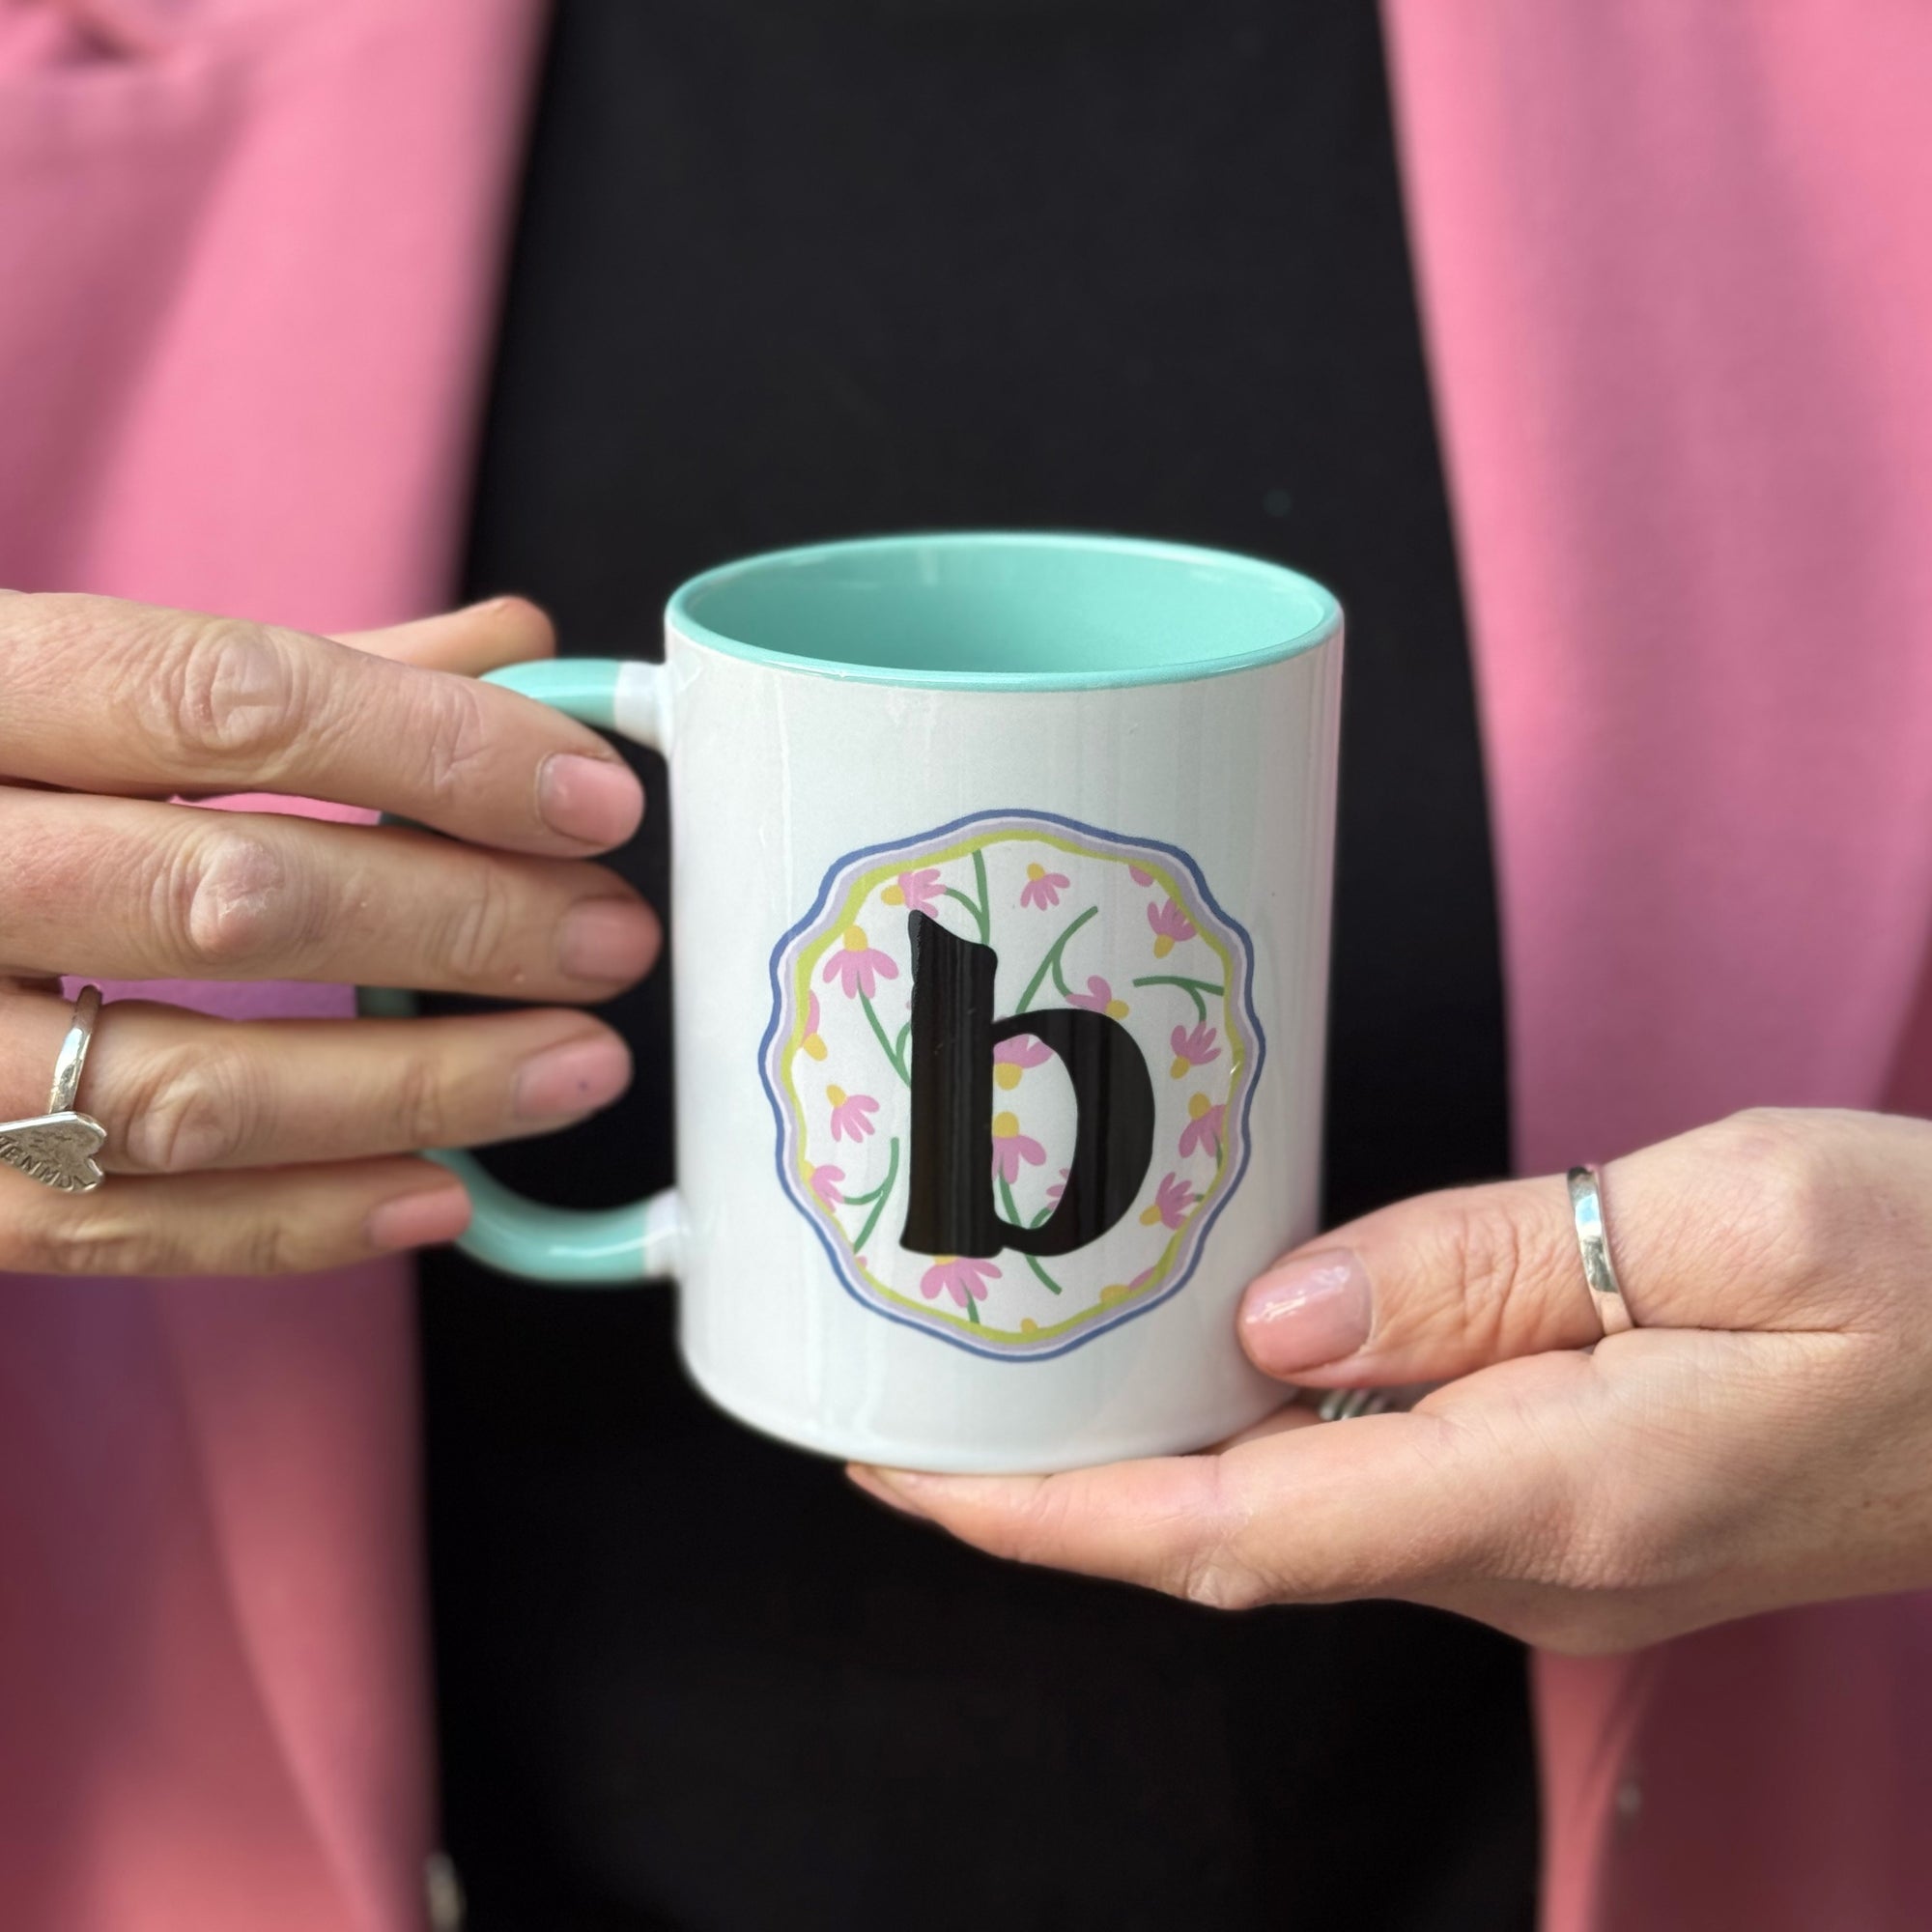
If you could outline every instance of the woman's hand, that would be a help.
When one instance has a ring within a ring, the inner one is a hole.
[[[1216,1452],[1022,1480],[854,1470],[863,1486],[995,1553],[1143,1583],[1221,1607],[1386,1595],[1449,1607],[1562,1652],[1623,1650],[1724,1619],[1810,1601],[1932,1585],[1932,1124],[1872,1114],[1750,1112],[1609,1164],[1603,1185],[1613,1256],[1637,1330],[1601,1342],[1561,1177],[1424,1196],[1361,1219],[1286,1259],[1250,1287],[1239,1317],[1243,1348],[1265,1372],[1312,1389],[1444,1383],[1411,1410],[1325,1425],[1294,1406]]]
[[[584,860],[627,838],[643,810],[637,781],[600,736],[545,706],[473,680],[475,672],[551,653],[548,620],[516,599],[343,641],[91,597],[0,594],[0,1120],[40,1113],[70,1010],[53,977],[321,980],[573,1002],[606,999],[648,970],[660,941],[655,917],[614,874]],[[413,1149],[479,1144],[559,1126],[614,1099],[630,1079],[623,1041],[583,1013],[550,1009],[426,1020],[234,1023],[152,1004],[117,1003],[101,1017],[78,1103],[105,1126],[107,1183],[89,1196],[61,1195],[0,1167],[0,1269],[91,1274],[274,1272],[336,1264],[460,1234],[469,1211],[461,1186]],[[275,791],[382,810],[451,836],[192,808],[170,796]]]

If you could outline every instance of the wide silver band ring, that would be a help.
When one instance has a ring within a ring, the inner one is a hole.
[[[1621,1289],[1611,1253],[1600,1173],[1593,1164],[1570,1168],[1566,1178],[1586,1285],[1605,1338],[1631,1329],[1635,1325]]]
[[[43,1116],[0,1123],[0,1161],[37,1181],[65,1193],[92,1192],[105,1177],[94,1158],[107,1138],[99,1121],[75,1108],[82,1072],[101,1006],[99,987],[88,984],[78,994],[69,1028],[57,1056],[47,1110]]]

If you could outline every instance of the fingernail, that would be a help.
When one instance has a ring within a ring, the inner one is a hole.
[[[613,846],[626,840],[638,827],[645,809],[641,785],[627,766],[618,761],[577,754],[554,753],[542,766],[539,781],[539,810],[546,824],[559,835],[599,846]]]
[[[924,1513],[905,1491],[917,1480],[897,1471],[889,1472],[867,1465],[849,1464],[845,1472],[854,1485],[878,1501],[899,1512],[916,1517],[923,1517]]]
[[[1359,1258],[1350,1250],[1331,1249],[1294,1257],[1255,1280],[1244,1295],[1239,1316],[1240,1341],[1251,1360],[1267,1373],[1286,1376],[1337,1361],[1356,1352],[1368,1341],[1373,1316],[1371,1284]]]
[[[528,1121],[568,1118],[590,1112],[613,1102],[629,1086],[633,1067],[630,1053],[622,1040],[610,1035],[556,1045],[530,1057],[517,1070],[513,1086],[513,1109],[517,1119]]]
[[[649,966],[657,944],[658,930],[655,919],[640,902],[616,897],[581,901],[564,916],[558,935],[558,963],[563,973],[584,980],[626,983],[639,977]]]
[[[420,1190],[384,1203],[369,1212],[364,1233],[372,1249],[394,1251],[452,1240],[466,1230],[470,1218],[470,1201],[461,1185],[452,1183]]]

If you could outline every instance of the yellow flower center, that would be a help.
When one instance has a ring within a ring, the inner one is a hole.
[[[856,924],[847,927],[842,937],[843,949],[853,952],[863,952],[868,950],[868,942],[865,930]]]
[[[827,1090],[828,1098],[835,1109],[843,1107],[847,1101],[847,1094],[843,1089],[836,1085],[830,1085]]]
[[[1030,1334],[1038,1333],[1038,1323],[1032,1318],[1022,1318],[1020,1324],[1021,1332]]]
[[[1150,1205],[1141,1214],[1139,1218],[1144,1225],[1152,1226],[1158,1223],[1162,1219],[1160,1208],[1156,1205]]]
[[[1185,1056],[1177,1056],[1172,1063],[1171,1071],[1171,1078],[1179,1079],[1186,1077],[1192,1064]]]
[[[1127,1016],[1129,1009],[1127,1003],[1117,998],[1109,1001],[1105,1009],[1108,1016],[1118,1020]]]
[[[993,1134],[998,1140],[1017,1137],[1020,1131],[1016,1117],[1010,1112],[1003,1112],[995,1117],[992,1125]]]
[[[996,1063],[994,1069],[994,1077],[997,1084],[1002,1088],[1009,1091],[1017,1087],[1021,1080],[1023,1069],[1018,1064],[1009,1062]]]
[[[806,1037],[803,1042],[803,1049],[807,1055],[816,1061],[824,1061],[828,1055],[828,1045],[818,1034],[814,1033]]]
[[[895,906],[904,904],[904,895],[897,884],[894,883],[884,888],[879,895],[885,903]]]
[[[1037,863],[1029,864],[1027,870],[1027,876],[1030,881],[1039,881],[1046,876],[1044,867]]]
[[[935,1264],[941,1266],[949,1266],[956,1263],[959,1257],[952,1255],[939,1255],[932,1258]]]
[[[1153,952],[1156,958],[1164,958],[1171,952],[1175,942],[1171,935],[1163,932],[1154,939]]]
[[[1103,1288],[1100,1293],[1099,1299],[1102,1304],[1112,1304],[1127,1297],[1134,1292],[1125,1284],[1116,1283]]]
[[[1205,1093],[1198,1093],[1189,1099],[1188,1110],[1190,1118],[1197,1121],[1206,1116],[1210,1108],[1210,1101]]]

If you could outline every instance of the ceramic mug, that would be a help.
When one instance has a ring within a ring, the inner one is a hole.
[[[670,780],[677,1188],[621,1209],[588,1214],[529,1204],[453,1154],[476,1200],[465,1250],[503,1270],[555,1283],[676,1281],[681,1352],[696,1382],[729,1414],[788,1442],[842,1458],[942,1470],[1042,1470],[1200,1447],[1259,1419],[1282,1398],[1238,1351],[1233,1322],[1239,1291],[1264,1264],[1316,1229],[1342,624],[1336,601],[1313,582],[1270,563],[1175,545],[1088,536],[969,534],[854,541],[755,557],[697,576],[669,601],[664,664],[559,661],[493,673],[501,683],[665,753]]]

